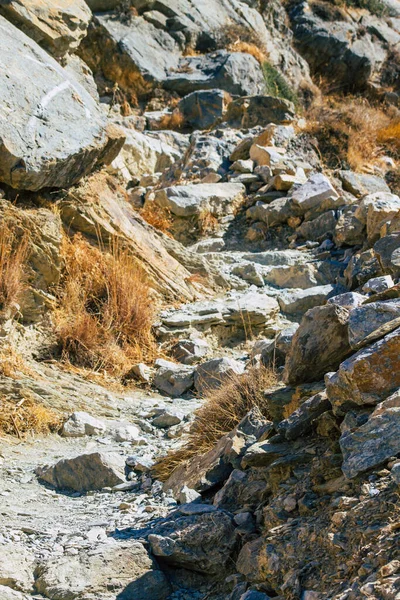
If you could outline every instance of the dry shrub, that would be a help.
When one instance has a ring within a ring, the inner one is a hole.
[[[154,469],[155,475],[162,481],[167,479],[177,467],[198,455],[203,454],[212,449],[222,436],[232,431],[246,414],[253,408],[257,407],[264,416],[268,417],[268,406],[265,398],[264,391],[278,383],[274,370],[263,368],[253,369],[241,376],[233,376],[218,389],[210,390],[206,397],[205,403],[196,413],[194,421],[189,432],[187,441],[183,447],[168,454],[157,463]]]
[[[21,439],[28,434],[43,434],[57,431],[60,429],[62,422],[60,415],[29,397],[24,398],[17,402],[4,397],[0,398],[0,435],[11,435],[16,436]]]
[[[144,220],[156,229],[164,233],[170,237],[172,237],[170,231],[173,225],[173,221],[171,216],[171,212],[166,208],[160,206],[154,202],[147,202],[145,206],[139,211]]]
[[[63,359],[75,365],[96,371],[103,371],[114,376],[120,376],[130,368],[132,362],[154,359],[156,348],[152,333],[152,327],[154,312],[149,284],[143,271],[135,262],[128,250],[124,249],[116,242],[112,243],[108,253],[92,246],[78,234],[72,240],[65,238],[63,246],[64,270],[62,284],[58,292],[60,303],[55,313],[55,328]]]
[[[227,49],[232,52],[238,52],[247,53],[251,55],[261,64],[265,62],[267,57],[264,51],[257,45],[253,43],[250,43],[238,40],[230,44]]]
[[[22,374],[32,378],[37,379],[38,377],[37,373],[29,366],[21,354],[11,346],[5,346],[0,351],[0,375],[14,379],[19,378]]]
[[[0,226],[0,311],[5,311],[20,300],[21,296],[26,288],[25,266],[28,254],[28,234],[18,237],[9,224],[4,222]]]
[[[242,25],[231,23],[225,27],[222,31],[218,32],[218,47],[233,52],[243,52],[251,54],[261,65],[267,58],[264,45],[255,31]]]
[[[319,149],[327,166],[331,168],[350,168],[356,171],[363,171],[385,154],[398,158],[399,148],[398,134],[400,127],[399,120],[394,110],[388,107],[374,106],[364,98],[332,96],[328,98],[322,98],[309,109],[307,116],[308,121],[307,132],[315,136],[318,142]]]
[[[163,130],[167,129],[174,130],[180,129],[184,126],[185,122],[185,118],[181,111],[177,108],[171,112],[173,113],[169,113],[162,116],[157,125],[157,129]]]

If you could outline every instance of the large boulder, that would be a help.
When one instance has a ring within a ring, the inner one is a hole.
[[[83,454],[71,459],[63,459],[52,466],[38,467],[37,472],[39,480],[61,490],[70,490],[78,492],[85,492],[93,490],[100,490],[105,487],[112,487],[126,481],[124,473],[124,458],[118,454],[93,452],[93,453]]]
[[[340,446],[344,457],[342,469],[346,477],[351,478],[370,469],[378,467],[391,457],[396,456],[400,451],[400,393],[398,391],[377,406],[366,423],[354,431],[347,431],[340,437]]]
[[[112,541],[101,545],[91,552],[84,551],[72,556],[59,556],[40,563],[36,571],[36,591],[46,597],[55,600],[95,597],[101,597],[105,590],[112,590],[114,595],[121,600],[144,600],[148,598],[155,600],[164,600],[171,594],[171,588],[165,575],[157,567],[142,544],[136,541],[120,542]]]
[[[231,94],[242,96],[249,96],[261,93],[265,85],[261,67],[257,60],[249,54],[238,52],[228,52],[224,50],[205,55],[182,57],[174,70],[170,69],[167,77],[164,82],[164,88],[177,92],[181,95],[185,95],[197,90],[219,88]]]
[[[244,199],[245,189],[244,185],[239,183],[205,183],[182,186],[174,186],[159,190],[155,195],[155,202],[160,206],[167,209],[174,215],[180,217],[189,217],[195,215],[199,215],[203,212],[209,212],[215,216],[224,216],[229,214],[233,214],[235,210]]]
[[[370,342],[382,336],[392,330],[400,326],[400,299],[396,299],[379,302],[374,302],[360,306],[351,311],[349,319],[349,341],[352,348],[355,348],[363,343]]]
[[[245,128],[250,128],[258,126],[264,126],[269,123],[284,124],[293,121],[295,114],[295,108],[293,103],[283,98],[279,98],[274,96],[260,94],[249,97],[234,99],[228,106],[225,119],[233,126]]]
[[[322,378],[326,372],[335,369],[350,352],[350,346],[348,340],[348,328],[349,310],[340,306],[332,304],[311,309],[305,314],[297,331],[294,336],[291,348],[286,360],[284,378],[287,383],[294,384],[304,382],[316,381]]]
[[[90,9],[84,0],[59,0],[55,3],[51,0],[8,0],[0,4],[0,13],[40,45],[57,57],[62,56],[69,51],[76,49],[82,39],[86,34],[87,28],[92,16]]]
[[[0,70],[7,73],[7,77],[3,77],[0,86],[0,181],[15,188],[35,191],[45,187],[68,187],[83,177],[100,161],[112,161],[119,151],[124,139],[122,133],[115,129],[106,131],[106,117],[93,97],[83,87],[61,68],[59,64],[34,42],[0,15]]]
[[[397,328],[382,339],[367,347],[360,350],[341,364],[337,372],[327,378],[327,389],[328,397],[336,414],[343,415],[348,409],[356,406],[375,405],[386,398],[400,386],[400,371],[399,367],[400,347],[400,328]]]
[[[231,380],[244,373],[245,365],[243,363],[231,358],[224,357],[210,360],[197,367],[195,374],[195,388],[199,394],[204,395],[220,387]]]
[[[156,526],[148,537],[151,549],[155,556],[162,559],[165,563],[174,567],[178,567],[205,574],[217,576],[223,576],[231,562],[237,539],[232,517],[228,513],[218,510],[213,507],[201,507],[197,510],[199,514],[179,515],[164,524]],[[201,508],[208,508],[207,512],[202,513]]]
[[[156,388],[170,396],[175,397],[179,397],[192,388],[194,383],[194,368],[189,366],[180,365],[163,359],[156,360],[157,369],[153,383]]]
[[[210,90],[201,90],[190,93],[179,102],[178,107],[185,120],[185,123],[196,129],[207,129],[213,126],[225,113],[227,103],[230,96],[222,90],[216,89]]]
[[[21,544],[13,542],[14,543],[4,544],[0,545],[0,586],[7,586],[10,588],[24,592],[31,592],[34,585],[34,556]]]
[[[328,201],[335,201],[339,196],[327,177],[321,173],[316,173],[310,177],[308,181],[298,188],[290,195],[293,202],[298,208],[302,215],[303,214],[312,209],[317,207],[324,202],[325,207],[329,209]]]

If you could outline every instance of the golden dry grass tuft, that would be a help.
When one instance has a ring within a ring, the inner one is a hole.
[[[268,417],[268,404],[263,391],[276,385],[277,379],[274,370],[263,368],[251,370],[241,376],[233,376],[217,390],[212,390],[207,394],[205,403],[197,412],[189,432],[187,441],[184,446],[177,450],[171,452],[161,459],[154,467],[154,475],[162,481],[165,481],[177,467],[189,461],[194,457],[205,453],[211,449],[220,439],[224,435],[233,430],[241,420],[252,408],[257,407],[264,416]]]
[[[172,238],[170,231],[173,225],[173,221],[171,216],[171,212],[167,209],[160,206],[154,202],[147,202],[145,206],[140,210],[140,214],[144,220],[156,229]]]
[[[309,110],[307,114],[308,123],[306,131],[316,138],[320,152],[327,166],[331,168],[350,168],[356,171],[368,170],[371,164],[379,162],[380,157],[387,154],[395,159],[399,158],[400,145],[399,141],[400,121],[394,109],[379,105],[374,106],[364,98],[331,96],[320,98]]]
[[[44,434],[57,431],[60,429],[62,422],[60,415],[31,398],[27,397],[17,401],[2,397],[0,400],[0,435],[9,435],[16,436],[21,439],[29,434]]]
[[[14,379],[18,379],[22,374],[35,379],[39,378],[37,374],[29,365],[24,358],[16,349],[9,345],[6,345],[0,351],[0,375]]]
[[[218,46],[232,52],[241,52],[250,54],[262,65],[267,59],[264,45],[255,31],[242,25],[231,23],[224,28],[219,34]]]
[[[156,356],[156,346],[152,332],[152,325],[154,317],[154,303],[151,296],[151,290],[144,272],[135,262],[129,251],[123,248],[116,242],[112,243],[108,252],[92,246],[79,235],[71,239],[65,238],[63,244],[64,271],[61,285],[58,291],[59,306],[55,313],[55,330],[63,359],[77,366],[96,371],[103,371],[107,374],[116,377],[122,376],[135,361],[150,361]]]
[[[185,122],[185,118],[182,112],[176,107],[171,113],[168,113],[162,116],[157,125],[157,128],[161,130],[169,129],[172,130],[179,130],[184,126]]]
[[[21,236],[17,236],[10,225],[5,222],[0,225],[0,311],[3,312],[19,301],[26,287],[26,282],[25,267],[28,255],[28,245],[29,241],[27,233]]]

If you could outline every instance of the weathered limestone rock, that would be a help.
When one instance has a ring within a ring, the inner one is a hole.
[[[33,591],[34,579],[33,573],[34,569],[34,557],[22,544],[14,543],[0,545],[0,586],[5,586],[23,592],[29,592]]]
[[[301,289],[290,291],[280,294],[278,301],[282,312],[292,315],[299,314],[303,314],[310,309],[324,304],[328,295],[332,293],[335,286],[329,285],[310,287],[306,289]]]
[[[385,192],[375,192],[364,197],[360,203],[354,215],[360,222],[365,223],[367,230],[368,243],[372,244],[378,240],[380,236],[380,231],[383,225],[389,220],[396,215],[400,208],[400,199],[397,195]]]
[[[312,220],[303,222],[295,231],[298,235],[306,240],[318,241],[322,241],[328,233],[333,233],[337,224],[336,212],[332,210],[326,212]]]
[[[49,484],[57,489],[65,489],[80,492],[84,492],[92,490],[99,490],[105,487],[112,487],[121,483],[125,482],[124,469],[124,460],[122,456],[112,453],[103,454],[98,452],[87,454],[83,454],[71,459],[63,459],[54,465],[50,466],[41,467],[37,469],[37,473],[39,480]]]
[[[123,542],[119,541],[102,545],[93,552],[82,552],[74,556],[60,556],[41,563],[37,569],[36,590],[48,598],[56,600],[63,598],[85,598],[93,594],[95,598],[103,594],[105,590],[110,589],[122,600],[128,600],[133,597],[137,600],[144,600],[150,597],[155,600],[164,600],[171,594],[171,588],[165,575],[158,569],[142,544],[135,541]]]
[[[8,0],[0,5],[0,13],[40,45],[57,57],[63,56],[67,52],[77,48],[81,40],[86,34],[87,28],[92,16],[88,6],[83,0],[58,0],[56,4],[50,0]]]
[[[352,348],[355,348],[365,341],[370,342],[388,333],[392,330],[400,326],[400,299],[371,303],[360,306],[351,311],[349,319],[349,342]]]
[[[328,397],[336,414],[341,415],[345,414],[346,410],[355,406],[374,405],[385,399],[400,386],[399,354],[400,350],[400,327],[370,346],[364,348],[343,362],[336,373],[329,377],[326,384]]]
[[[390,189],[384,179],[373,175],[355,173],[352,171],[339,171],[339,177],[342,183],[344,190],[349,192],[358,198],[377,192],[390,192]]]
[[[345,292],[347,293],[340,294],[332,297],[327,300],[327,304],[335,304],[351,310],[359,306],[366,300],[366,296],[356,292]]]
[[[277,267],[272,267],[269,273],[265,274],[264,277],[265,282],[275,285],[282,288],[291,288],[306,289],[314,287],[318,283],[317,279],[318,273],[315,265],[308,263],[302,265],[298,265]]]
[[[96,435],[100,435],[105,432],[106,428],[104,422],[91,416],[87,413],[78,411],[79,412],[74,412],[64,424],[62,430],[62,437],[82,437],[86,435],[91,436]]]
[[[367,293],[375,294],[380,293],[389,289],[394,286],[393,278],[389,275],[385,275],[370,279],[364,284],[362,290]]]
[[[14,590],[7,586],[0,585],[0,597],[4,600],[31,600],[32,596],[28,596],[20,592]]]
[[[331,200],[335,200],[338,198],[338,194],[331,184],[328,178],[324,175],[320,173],[312,175],[308,181],[293,192],[291,196],[292,200],[303,214],[309,210],[314,208],[323,202]]]
[[[201,338],[192,338],[194,339],[181,340],[174,345],[171,349],[173,356],[180,362],[186,365],[190,365],[197,362],[206,357],[210,350],[210,348],[207,342]]]
[[[34,42],[2,17],[0,17],[1,46],[0,51],[0,70],[7,71],[8,76],[2,80],[0,88],[0,181],[18,189],[38,190],[45,187],[68,187],[86,175],[100,161],[111,162],[119,151],[124,139],[121,133],[119,139],[108,138],[105,116],[96,101],[83,87],[61,68],[59,64]],[[112,153],[107,150],[108,143],[112,143]]]
[[[153,383],[156,388],[170,396],[175,397],[179,397],[193,387],[194,381],[194,368],[189,366],[179,365],[163,359],[156,360],[157,371]]]
[[[391,273],[398,275],[400,268],[400,232],[396,232],[389,235],[384,236],[373,245],[374,252],[383,268],[390,270]]]
[[[295,213],[291,200],[285,197],[286,198],[279,198],[274,200],[268,204],[257,200],[256,204],[248,209],[246,214],[247,218],[258,221],[262,221],[268,225],[269,228],[284,223]]]
[[[344,433],[340,439],[340,444],[344,459],[342,469],[346,477],[351,478],[356,476],[363,472],[381,465],[392,456],[396,456],[400,451],[400,393],[398,391],[376,407],[366,423],[354,431]]]
[[[195,514],[188,516],[181,516],[172,521],[156,526],[148,537],[151,549],[155,556],[162,558],[164,562],[174,567],[184,568],[193,571],[212,575],[223,576],[231,560],[231,556],[236,544],[236,534],[232,519],[227,513],[215,509],[203,514]]]
[[[347,329],[349,316],[348,309],[332,304],[311,309],[305,314],[293,339],[291,349],[286,359],[284,378],[286,382],[292,384],[321,379],[325,373],[336,368],[339,364],[350,352]]]
[[[223,49],[209,54],[197,56],[181,57],[174,71],[171,67],[163,84],[166,89],[176,91],[181,95],[185,95],[197,90],[212,89],[218,88],[239,96],[250,96],[260,93],[265,85],[260,65],[254,57],[246,53],[234,52],[228,52]]]
[[[210,360],[198,366],[195,372],[195,389],[202,395],[206,394],[220,387],[225,383],[236,376],[243,374],[245,367],[244,363],[238,361],[231,358],[224,357]]]
[[[245,192],[245,187],[239,183],[223,183],[209,184],[205,183],[182,186],[175,186],[159,190],[155,195],[155,202],[161,206],[170,210],[172,214],[181,217],[188,217],[194,215],[199,215],[202,211],[207,211],[216,216],[223,216],[228,214],[232,214],[243,200]]]

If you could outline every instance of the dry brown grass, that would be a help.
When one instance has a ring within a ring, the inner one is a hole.
[[[264,63],[267,59],[265,48],[262,42],[255,31],[239,24],[231,23],[224,28],[219,34],[218,47],[226,49],[232,52],[241,52],[251,54],[260,64]]]
[[[321,99],[309,109],[307,116],[308,124],[306,131],[311,134],[317,139],[320,152],[327,166],[331,168],[350,168],[356,171],[368,170],[371,165],[378,162],[381,156],[388,154],[398,160],[400,147],[398,135],[400,130],[400,121],[394,109],[378,105],[374,106],[365,99],[361,98],[332,96]]]
[[[0,435],[9,435],[16,436],[21,439],[30,434],[44,434],[57,431],[61,428],[62,418],[58,414],[31,398],[27,397],[17,401],[2,397],[0,400]]]
[[[155,476],[163,481],[167,479],[177,467],[198,455],[206,453],[219,441],[221,437],[234,429],[241,420],[252,408],[257,407],[264,416],[268,417],[268,406],[263,392],[277,383],[277,378],[273,370],[264,368],[252,370],[241,376],[234,376],[217,390],[211,390],[207,395],[205,404],[197,411],[194,421],[189,432],[188,439],[183,447],[168,454],[157,463],[154,469]]]
[[[154,202],[147,202],[145,206],[139,211],[144,220],[156,229],[172,238],[170,231],[173,225],[173,221],[169,210],[160,206]]]
[[[31,368],[20,353],[16,349],[11,346],[7,345],[0,350],[0,375],[14,379],[18,379],[21,375],[25,375],[35,379],[39,378],[38,377],[37,373]]]
[[[19,301],[26,287],[25,267],[28,255],[28,235],[17,236],[8,223],[5,222],[0,225],[0,311],[3,312]]]
[[[146,276],[130,254],[117,243],[113,243],[107,252],[91,245],[78,234],[73,239],[65,238],[63,246],[64,270],[62,284],[58,290],[59,306],[55,313],[55,329],[63,359],[75,365],[96,371],[104,371],[109,375],[119,377],[129,370],[133,362],[152,360],[157,352],[152,333],[152,325],[154,317],[154,303],[151,297],[151,292]]]
[[[159,121],[157,127],[158,129],[163,130],[169,129],[172,130],[179,130],[184,126],[185,122],[185,118],[181,111],[176,108],[170,113],[163,115]]]

